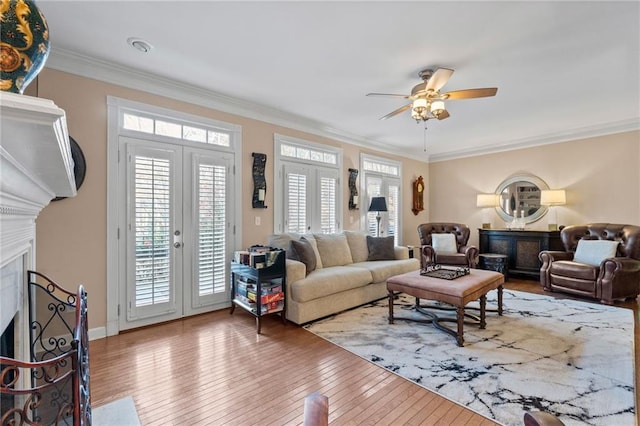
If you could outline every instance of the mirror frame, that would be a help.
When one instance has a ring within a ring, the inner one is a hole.
[[[534,175],[521,173],[522,174],[516,174],[509,177],[499,184],[494,194],[499,195],[510,185],[517,182],[525,182],[530,183],[536,186],[541,190],[548,190],[549,186],[540,178]],[[548,206],[541,205],[539,209],[533,214],[524,217],[526,225],[537,221],[545,215],[548,210]],[[495,208],[498,215],[506,222],[510,222],[513,220],[513,216],[506,213],[499,204]]]

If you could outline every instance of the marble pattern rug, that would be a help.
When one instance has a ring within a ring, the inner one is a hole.
[[[579,301],[557,299],[547,296],[504,290],[503,317],[487,312],[487,327],[483,331],[476,325],[464,324],[465,347],[458,347],[452,336],[436,329],[430,324],[402,321],[388,324],[388,307],[386,299],[306,325],[307,330],[372,362],[504,425],[522,425],[525,411],[544,410],[557,416],[567,425],[635,425],[633,318],[632,310]],[[402,294],[394,302],[394,317],[422,317],[413,308],[415,298]],[[495,307],[496,290],[488,294],[488,308]],[[443,323],[454,328],[456,323]]]

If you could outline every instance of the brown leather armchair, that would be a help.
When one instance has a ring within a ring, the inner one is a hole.
[[[603,304],[612,304],[615,299],[635,299],[640,292],[640,226],[631,225],[600,223],[593,224],[569,226],[564,228],[560,235],[565,251],[542,251],[539,255],[542,265],[540,271],[540,281],[545,291],[560,291],[597,299]],[[579,239],[619,241],[616,257],[604,259],[598,267],[573,261]]]
[[[466,225],[457,223],[426,223],[418,226],[418,232],[421,243],[421,265],[423,268],[427,265],[435,263],[447,265],[462,266],[476,268],[477,263],[478,249],[474,246],[466,246],[470,235],[470,230]],[[454,234],[456,239],[457,253],[447,254],[436,254],[432,244],[432,235],[438,233],[449,233]]]

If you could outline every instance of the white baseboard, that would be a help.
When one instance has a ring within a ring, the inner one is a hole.
[[[98,328],[93,328],[88,330],[88,336],[90,341],[106,337],[107,336],[105,327],[96,327]]]

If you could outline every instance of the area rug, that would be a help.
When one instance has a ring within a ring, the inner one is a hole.
[[[134,401],[132,397],[125,397],[98,407],[92,407],[92,426],[141,426],[138,416]]]
[[[567,425],[635,425],[635,414],[633,350],[633,310],[513,291],[504,290],[504,316],[488,312],[486,329],[482,330],[476,325],[464,325],[465,347],[458,347],[452,336],[436,329],[430,324],[402,321],[388,324],[388,303],[383,300],[306,325],[307,330],[372,362],[493,420],[504,425],[522,425],[524,411],[541,410],[554,414]],[[394,302],[394,316],[425,318],[413,309],[415,298],[402,294]],[[488,307],[495,304],[496,290],[488,293]]]

